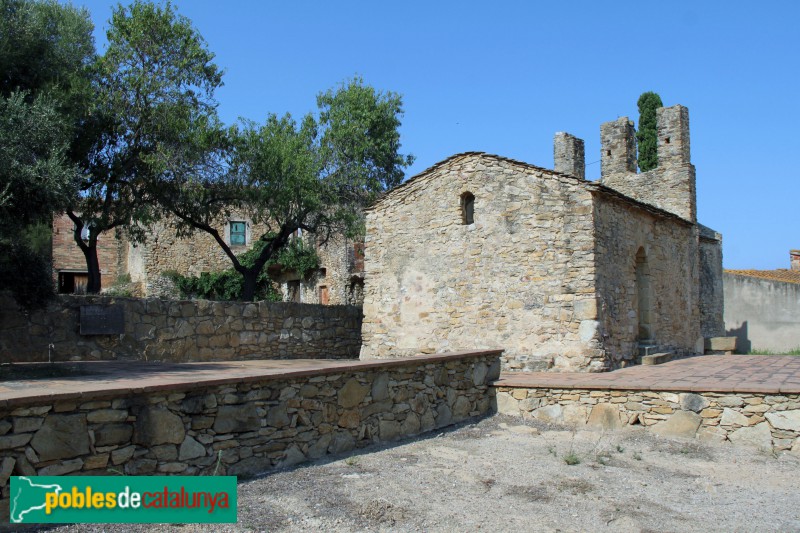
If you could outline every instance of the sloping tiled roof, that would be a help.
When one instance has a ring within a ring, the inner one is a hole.
[[[729,270],[727,269],[723,272],[730,274],[757,278],[791,283],[800,284],[800,271],[783,269],[769,270]]]

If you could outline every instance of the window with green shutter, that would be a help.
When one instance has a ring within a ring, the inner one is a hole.
[[[230,241],[231,245],[246,245],[246,223],[239,221],[231,221],[230,224]]]

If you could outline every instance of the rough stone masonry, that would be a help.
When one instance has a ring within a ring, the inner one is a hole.
[[[354,359],[360,348],[361,308],[354,306],[307,305],[284,302],[225,302],[202,300],[174,300],[119,298],[99,296],[61,296],[46,309],[27,314],[18,309],[9,295],[0,295],[0,321],[4,326],[0,334],[0,360],[10,362],[29,362],[77,360],[141,360],[175,362],[239,360],[244,359]],[[80,307],[90,305],[120,307],[124,318],[124,333],[111,335],[80,335]]]
[[[498,412],[517,416],[530,417],[546,422],[580,427],[588,424],[610,430],[622,428],[629,425],[644,425],[657,434],[715,441],[729,440],[734,443],[754,446],[768,452],[790,451],[800,455],[800,397],[796,394],[732,393],[703,392],[699,393],[626,390],[605,390],[497,387]]]
[[[0,520],[7,519],[10,475],[111,475],[118,471],[130,475],[253,475],[276,468],[418,434],[491,412],[493,402],[490,382],[499,376],[499,352],[477,352],[421,357],[399,361],[359,362],[333,367],[235,379],[216,378],[210,383],[186,383],[130,389],[56,392],[51,396],[0,400]]]
[[[362,359],[368,359],[478,348],[503,348],[505,370],[605,371],[638,362],[641,345],[681,354],[703,352],[703,336],[722,335],[721,242],[719,234],[701,227],[696,221],[695,170],[690,161],[688,111],[682,105],[658,110],[658,169],[637,174],[633,125],[626,117],[601,126],[602,181],[585,181],[583,141],[565,133],[556,134],[555,171],[481,152],[457,154],[437,164],[388,193],[368,210],[365,263],[365,286]]]

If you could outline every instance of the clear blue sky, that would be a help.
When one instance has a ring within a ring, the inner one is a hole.
[[[636,100],[643,91],[658,91],[666,105],[683,104],[690,110],[692,160],[697,169],[698,220],[723,234],[725,268],[788,269],[788,249],[800,247],[800,173],[798,169],[800,110],[800,3],[793,1],[755,3],[739,1],[681,2],[446,2],[442,1],[352,2],[178,0],[178,11],[192,20],[226,72],[223,87],[217,94],[223,119],[232,124],[239,116],[261,122],[268,112],[300,114],[315,110],[315,94],[357,74],[375,87],[400,93],[404,97],[403,151],[417,156],[410,176],[455,153],[473,150],[494,153],[552,169],[552,138],[555,131],[566,131],[586,140],[587,178],[599,178],[599,124],[625,115],[638,122]],[[95,23],[98,49],[105,49],[105,31],[113,3],[107,0],[73,1],[90,9]]]

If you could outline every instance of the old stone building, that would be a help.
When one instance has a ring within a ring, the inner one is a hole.
[[[107,290],[122,276],[129,277],[137,295],[148,297],[177,297],[173,281],[163,274],[172,271],[184,275],[199,275],[204,272],[217,272],[231,268],[231,261],[211,236],[203,232],[197,232],[189,237],[179,237],[166,219],[153,225],[148,234],[146,242],[136,245],[111,233],[101,235],[98,241],[98,257],[101,269],[102,290]],[[329,304],[360,304],[363,297],[363,245],[341,237],[333,237],[325,243],[317,243],[312,235],[305,238],[315,242],[320,260],[320,269],[302,279],[296,272],[274,268],[269,272],[278,285],[286,301]],[[53,243],[53,266],[60,293],[79,293],[84,292],[86,272],[85,259],[72,237],[73,222],[65,215],[54,218]],[[219,224],[223,238],[236,255],[249,250],[255,240],[267,230],[265,226],[253,223],[247,216],[234,214]]]
[[[84,294],[88,281],[87,267],[85,257],[74,240],[74,222],[65,214],[54,216],[52,231],[52,260],[54,272],[54,280],[59,293],[72,294]],[[127,249],[120,240],[116,239],[113,232],[108,232],[100,235],[97,242],[98,261],[101,268],[101,282],[104,289],[110,287],[119,275],[126,273]]]
[[[583,141],[563,132],[555,137],[555,171],[479,151],[457,154],[429,168],[388,193],[367,211],[366,264],[362,358],[367,359],[478,348],[504,348],[504,368],[603,371],[635,363],[642,351],[653,350],[692,353],[703,350],[703,336],[722,335],[721,236],[696,222],[695,171],[690,159],[688,111],[682,105],[658,110],[658,168],[638,174],[633,123],[624,118],[601,125],[602,177],[599,182],[586,181]]]

